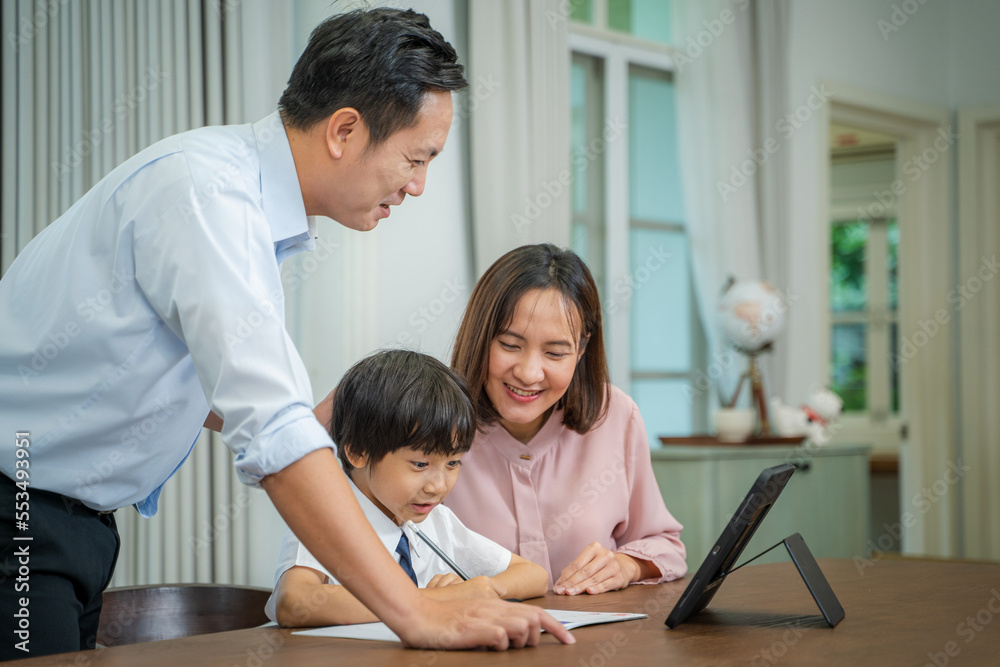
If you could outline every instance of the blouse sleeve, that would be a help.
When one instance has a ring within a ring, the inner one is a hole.
[[[614,537],[618,545],[617,552],[653,562],[660,571],[660,577],[642,580],[636,583],[659,583],[683,577],[687,570],[686,561],[686,550],[680,538],[682,526],[668,511],[653,473],[646,429],[637,407],[632,402],[632,412],[625,438],[626,478],[630,488],[630,499],[626,520],[616,530]]]

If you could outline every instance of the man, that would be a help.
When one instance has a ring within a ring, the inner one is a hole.
[[[354,230],[370,230],[408,195],[422,194],[428,163],[443,149],[452,117],[451,92],[467,85],[454,51],[421,15],[388,8],[340,15],[319,25],[294,70],[277,113],[251,126],[204,128],[167,138],[121,164],[25,248],[0,283],[0,435],[14,439],[14,453],[0,459],[0,629],[0,658],[27,657],[94,647],[102,591],[111,577],[119,545],[113,511],[133,504],[144,517],[154,515],[162,486],[189,454],[203,424],[220,429],[243,482],[263,487],[292,530],[339,580],[412,646],[503,648],[536,644],[543,627],[565,642],[573,640],[559,624],[538,609],[499,602],[438,603],[422,595],[382,547],[364,519],[332,451],[333,444],[311,409],[311,388],[301,360],[285,332],[279,266],[286,257],[314,247],[315,231],[309,216],[327,216]],[[315,410],[325,419],[326,402]]]

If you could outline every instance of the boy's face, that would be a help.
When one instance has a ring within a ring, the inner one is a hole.
[[[448,455],[430,454],[408,447],[394,451],[373,466],[368,465],[364,458],[349,455],[349,460],[355,467],[351,474],[352,479],[362,492],[391,519],[400,525],[409,519],[418,524],[447,496],[456,482],[464,452]]]

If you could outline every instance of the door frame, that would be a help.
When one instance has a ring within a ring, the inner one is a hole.
[[[817,174],[818,220],[826,226],[830,224],[830,152],[827,129],[832,121],[881,132],[897,138],[897,167],[902,191],[898,195],[897,208],[900,227],[898,323],[900,335],[924,343],[905,363],[900,354],[900,413],[907,426],[907,437],[900,443],[900,517],[903,553],[950,557],[957,555],[961,505],[957,486],[947,484],[939,495],[935,493],[958,457],[956,416],[958,409],[953,344],[956,318],[946,311],[949,324],[937,326],[933,335],[920,334],[920,323],[934,320],[935,313],[947,308],[947,294],[955,275],[955,242],[950,213],[952,185],[951,172],[956,146],[949,110],[844,84],[826,82],[821,89],[829,91],[829,103],[820,109],[822,131],[816,134],[820,162]],[[830,275],[829,234],[820,234],[817,251],[820,276]],[[829,314],[829,293],[825,288],[817,293],[819,313]],[[818,340],[822,350],[830,350],[830,329],[828,321]]]

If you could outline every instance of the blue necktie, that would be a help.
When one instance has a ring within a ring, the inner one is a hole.
[[[400,555],[399,564],[407,575],[411,578],[415,585],[418,585],[416,576],[412,565],[408,540],[404,532],[402,533],[396,548],[396,553]]]

